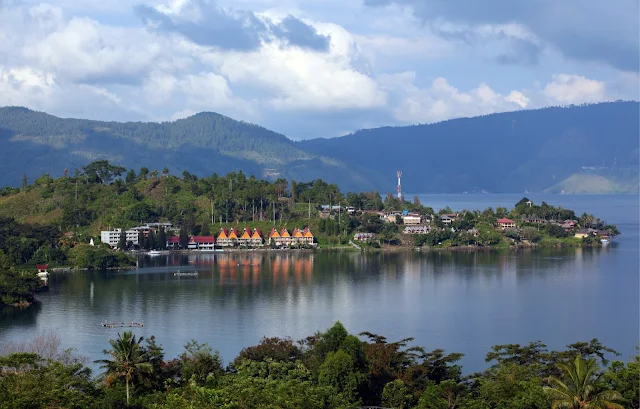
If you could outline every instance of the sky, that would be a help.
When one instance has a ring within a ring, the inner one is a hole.
[[[616,100],[639,100],[639,14],[638,0],[455,0],[60,0],[54,1],[0,0],[0,106],[23,106],[60,116],[119,121],[171,121],[203,111],[212,111],[269,128],[296,140],[339,136],[364,128],[437,122],[448,119],[515,110]]]

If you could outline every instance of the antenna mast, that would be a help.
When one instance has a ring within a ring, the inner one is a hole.
[[[397,191],[397,197],[398,199],[402,199],[401,181],[402,171],[398,170],[397,173],[398,180]]]

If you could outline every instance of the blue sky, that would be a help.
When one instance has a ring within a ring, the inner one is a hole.
[[[296,139],[339,136],[362,128],[435,122],[447,119],[520,109],[624,99],[639,100],[639,8],[637,0],[524,0],[515,2],[511,0],[228,0],[60,0],[56,1],[0,0],[0,105],[22,105],[61,116],[109,120],[162,121],[179,119],[201,111],[215,111],[240,120],[256,123]]]

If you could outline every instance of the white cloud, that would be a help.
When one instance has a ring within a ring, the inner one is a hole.
[[[553,76],[553,81],[546,85],[544,89],[544,94],[552,100],[562,104],[573,104],[595,102],[601,101],[605,99],[605,95],[606,87],[604,82],[590,79],[578,75],[564,74],[557,74]]]
[[[407,92],[399,104],[393,111],[395,116],[398,120],[406,123],[425,122],[429,123],[459,117],[475,116],[489,113],[521,109],[523,104],[528,104],[528,98],[518,91],[513,91],[507,95],[503,95],[495,91],[485,83],[481,83],[478,87],[467,92],[461,91],[453,86],[444,78],[436,78],[429,87],[421,89],[409,83],[412,79],[410,75],[405,74],[397,85]]]

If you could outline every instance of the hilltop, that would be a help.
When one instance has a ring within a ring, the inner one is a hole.
[[[92,161],[102,159],[127,167],[168,168],[177,175],[187,169],[200,177],[242,170],[245,174],[267,179],[312,180],[320,178],[348,190],[378,190],[384,193],[395,190],[397,170],[403,170],[403,184],[405,192],[503,192],[542,191],[574,193],[638,193],[638,178],[640,106],[638,102],[615,102],[590,105],[511,112],[404,127],[386,127],[359,131],[343,137],[296,142],[262,127],[208,112],[171,122],[153,123],[131,122],[124,123],[61,118],[19,107],[0,108],[0,185],[18,186],[25,171],[31,178],[46,172],[55,176],[78,169]]]

